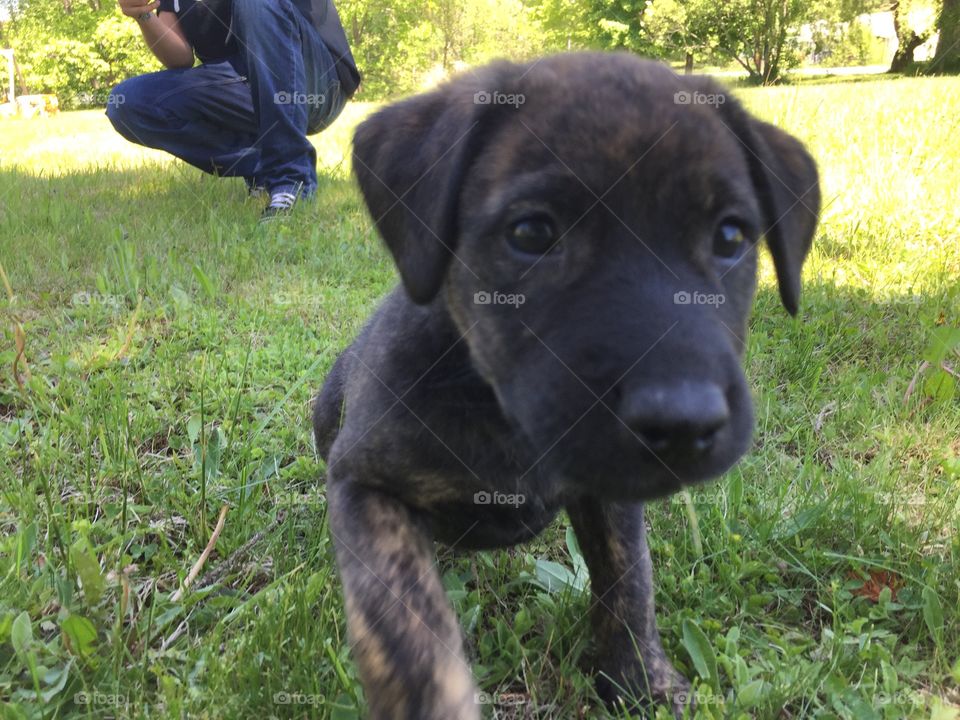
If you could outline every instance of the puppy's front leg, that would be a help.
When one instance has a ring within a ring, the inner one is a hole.
[[[419,518],[402,503],[378,491],[341,478],[328,484],[328,516],[345,595],[349,636],[373,720],[449,720],[453,718],[469,720],[480,718],[471,671],[465,660],[459,626],[435,568],[433,545]]]
[[[651,559],[647,543],[642,503],[603,504],[591,498],[584,498],[567,508],[590,573],[593,601],[591,620],[597,644],[598,671],[597,684],[599,695],[609,702],[614,702],[623,688],[671,706],[678,717],[686,704],[689,684],[671,665],[664,652],[656,625]]]

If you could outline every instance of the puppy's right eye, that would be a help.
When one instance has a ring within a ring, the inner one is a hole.
[[[543,255],[556,249],[557,235],[554,225],[548,218],[540,217],[523,218],[507,227],[506,233],[507,241],[513,249],[524,254]]]
[[[737,258],[748,245],[746,234],[740,223],[734,219],[727,219],[718,226],[713,241],[713,252],[716,257],[728,261]]]

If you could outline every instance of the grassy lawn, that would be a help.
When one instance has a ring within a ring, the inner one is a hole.
[[[344,634],[344,616],[325,516],[323,468],[312,447],[308,404],[329,366],[396,278],[353,186],[346,158],[351,127],[371,108],[355,104],[330,132],[316,139],[322,168],[319,201],[300,208],[289,226],[259,229],[240,180],[219,181],[118,138],[100,112],[66,113],[51,119],[0,122],[0,260],[9,280],[0,308],[0,718],[126,717],[356,718],[364,705]],[[714,484],[649,507],[660,627],[668,653],[686,676],[699,679],[700,718],[960,718],[960,291],[960,80],[908,79],[737,91],[752,109],[803,138],[821,165],[825,208],[796,321],[781,309],[766,256],[746,364],[757,404],[756,447],[736,469]],[[606,718],[578,661],[588,648],[584,583],[571,575],[545,585],[544,573],[581,562],[566,545],[564,518],[534,544],[476,557],[440,552],[443,575],[464,626],[479,685],[497,702],[486,709],[497,717]],[[219,539],[190,591],[173,597],[214,533],[223,507],[227,509]],[[13,373],[19,327],[26,346],[20,388]]]

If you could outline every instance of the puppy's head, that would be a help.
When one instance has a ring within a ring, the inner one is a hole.
[[[433,92],[387,107],[363,123],[355,135],[354,165],[363,195],[413,301],[449,312],[467,342],[475,367],[496,393],[505,414],[527,438],[541,467],[564,478],[570,491],[586,490],[613,498],[647,499],[722,473],[747,449],[752,426],[751,400],[739,363],[755,281],[757,245],[763,237],[772,253],[784,305],[791,314],[797,310],[801,267],[813,237],[820,202],[815,164],[799,142],[779,129],[750,117],[730,95],[708,79],[679,77],[661,65],[620,54],[567,54],[524,65],[501,63],[464,75]]]

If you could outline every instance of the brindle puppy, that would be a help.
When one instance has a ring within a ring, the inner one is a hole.
[[[600,695],[614,700],[623,688],[667,703],[682,714],[687,683],[667,660],[656,629],[650,555],[645,538],[643,502],[724,473],[749,448],[752,426],[751,398],[740,365],[761,236],[772,253],[783,303],[792,314],[797,309],[801,267],[814,233],[820,201],[816,165],[797,139],[749,116],[724,89],[705,77],[682,77],[657,64],[623,54],[565,54],[524,65],[498,63],[462,76],[432,92],[387,107],[366,120],[355,133],[354,167],[364,199],[399,270],[402,286],[389,295],[352,345],[340,356],[315,403],[315,441],[329,468],[329,518],[345,593],[349,630],[372,717],[459,720],[481,716],[457,623],[434,565],[434,538],[460,549],[507,546],[532,538],[566,508],[590,570]]]

